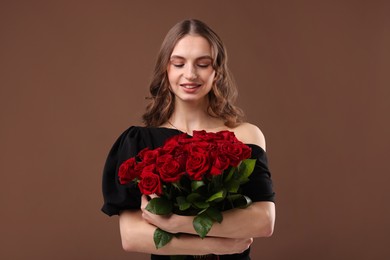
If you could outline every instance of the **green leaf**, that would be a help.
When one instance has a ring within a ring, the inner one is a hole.
[[[198,235],[203,239],[207,235],[211,228],[214,222],[205,212],[195,217],[193,221],[193,226]]]
[[[235,194],[227,197],[232,203],[233,207],[236,208],[245,208],[252,204],[252,200],[248,197],[244,195],[239,194]]]
[[[220,201],[224,199],[226,195],[226,191],[227,190],[223,189],[212,195],[206,200],[206,202],[210,202],[214,201],[216,202]]]
[[[215,190],[220,190],[223,186],[223,174],[219,174],[221,175],[212,176],[210,185],[209,186],[209,191],[210,189]]]
[[[238,194],[229,194],[227,197],[228,200],[232,202],[237,199],[238,199],[242,196],[244,195]]]
[[[191,205],[192,204],[188,202],[184,196],[180,196],[176,198],[177,204],[178,202],[179,208],[182,212],[183,211],[187,210]]]
[[[156,248],[157,249],[158,249],[164,246],[171,241],[174,235],[161,229],[157,228],[154,233],[154,237],[153,237]]]
[[[146,211],[147,210],[154,214],[159,215],[166,215],[172,212],[173,205],[171,201],[168,200],[161,197],[157,198],[153,198],[152,200],[150,200],[146,207]]]
[[[240,186],[240,181],[235,179],[230,180],[226,185],[226,188],[228,191],[229,192],[235,193],[239,191],[238,190]]]
[[[236,170],[237,172],[237,167],[231,167],[229,172],[226,176],[224,181],[225,183],[230,181],[233,176],[233,175],[235,172]]]
[[[176,183],[172,183],[172,186],[176,188],[177,190],[181,190],[182,189],[182,185],[178,182]]]
[[[203,209],[208,208],[210,206],[209,203],[201,201],[195,201],[192,203],[196,208]]]
[[[205,212],[208,208],[205,208],[203,209],[196,214],[199,215],[200,215]]]
[[[223,215],[222,214],[218,209],[211,207],[209,207],[205,212],[212,220],[217,222],[220,223],[221,223],[223,219]]]
[[[200,194],[196,193],[192,193],[188,195],[186,199],[187,201],[192,203],[193,202],[198,201],[202,199],[202,196]]]
[[[241,162],[238,169],[239,175],[239,179],[241,184],[247,181],[249,177],[252,173],[254,169],[256,161],[256,159],[246,159]]]
[[[192,181],[191,183],[191,187],[192,191],[194,191],[201,187],[205,185],[204,181]]]

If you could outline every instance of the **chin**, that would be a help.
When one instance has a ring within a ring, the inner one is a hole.
[[[205,100],[206,100],[206,96],[199,96],[195,97],[195,96],[190,97],[186,96],[180,96],[182,97],[177,97],[178,99],[179,100],[183,102],[201,102]]]

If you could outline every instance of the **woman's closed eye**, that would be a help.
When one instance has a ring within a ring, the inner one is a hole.
[[[172,65],[177,68],[183,68],[185,64],[179,63],[173,63]],[[200,68],[207,68],[211,65],[209,64],[205,64],[201,63],[203,64],[198,64],[196,65]]]
[[[206,63],[200,63],[202,64],[197,64],[198,67],[202,68],[206,68],[210,66],[210,64]]]
[[[184,67],[184,64],[180,63],[173,63],[172,65],[177,68],[181,68]]]

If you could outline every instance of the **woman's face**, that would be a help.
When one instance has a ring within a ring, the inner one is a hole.
[[[215,71],[212,65],[213,63],[213,56],[212,49],[208,41],[203,37],[196,35],[188,35],[180,39],[175,46],[171,55],[167,70],[168,77],[171,89],[176,98],[176,102],[181,101],[202,101],[207,95],[211,89],[215,75]]]

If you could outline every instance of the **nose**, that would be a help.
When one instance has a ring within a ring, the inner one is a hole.
[[[187,79],[191,80],[192,79],[196,79],[197,77],[197,73],[196,68],[192,65],[188,65],[185,71],[184,77]]]

